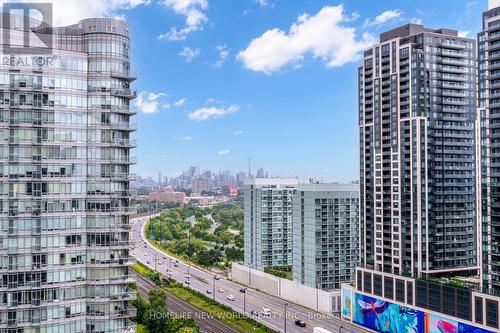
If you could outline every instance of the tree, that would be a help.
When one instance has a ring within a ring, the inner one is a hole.
[[[228,247],[226,248],[225,249],[225,255],[228,261],[241,261],[244,259],[244,255],[243,250],[233,247]]]
[[[160,290],[151,290],[148,295],[149,301],[149,306],[146,312],[144,317],[146,325],[151,332],[164,333],[170,333],[169,328],[170,318],[166,308],[166,296],[164,291]]]
[[[144,322],[144,318],[145,314],[148,309],[149,305],[149,303],[145,300],[138,294],[136,299],[131,302],[133,306],[137,309],[137,314],[135,318],[134,319],[135,322],[142,323]]]
[[[191,318],[173,318],[170,323],[169,326],[169,333],[182,333],[180,332],[191,333],[198,332],[199,328],[196,322]]]
[[[148,270],[146,274],[146,276],[149,280],[153,281],[156,285],[160,286],[161,284],[160,276],[159,276],[158,272]]]

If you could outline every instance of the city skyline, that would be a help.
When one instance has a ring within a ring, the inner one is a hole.
[[[358,179],[357,105],[356,80],[351,74],[358,66],[360,52],[370,45],[362,34],[369,33],[375,42],[378,33],[409,22],[421,23],[432,28],[451,26],[473,38],[473,32],[480,30],[480,18],[473,14],[486,9],[486,1],[457,1],[454,6],[428,1],[409,3],[386,1],[368,5],[359,1],[343,2],[342,18],[338,21],[341,1],[268,1],[266,7],[253,0],[232,3],[214,1],[192,1],[191,10],[199,12],[202,18],[198,24],[187,25],[188,11],[182,11],[153,0],[149,5],[141,4],[126,10],[107,9],[106,15],[124,15],[131,26],[131,38],[135,46],[133,67],[140,75],[134,86],[138,91],[137,108],[138,140],[136,173],[156,178],[160,164],[164,175],[176,174],[193,163],[212,169],[246,170],[248,157],[252,157],[255,165],[265,165],[270,174],[282,176],[316,177],[325,181],[349,181]],[[251,52],[252,41],[263,41],[262,36],[295,40],[290,32],[291,26],[304,27],[298,18],[302,17],[314,30],[319,19],[323,19],[340,29],[355,29],[351,49],[341,49],[349,54],[342,62],[336,58],[340,45],[320,39],[317,45],[301,45],[293,52],[276,54],[273,58]],[[327,48],[325,61],[314,52],[321,47]],[[297,150],[304,154],[303,158],[297,158]],[[178,35],[172,34],[174,26]],[[235,26],[235,21],[244,23]]]

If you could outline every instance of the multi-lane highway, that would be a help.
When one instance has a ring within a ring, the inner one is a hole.
[[[133,226],[132,238],[135,245],[132,254],[139,262],[153,269],[157,269],[160,273],[168,276],[212,297],[221,303],[229,306],[239,313],[245,313],[274,330],[284,332],[286,327],[286,332],[295,333],[313,332],[313,327],[322,327],[334,333],[356,333],[363,332],[363,330],[332,316],[316,312],[294,304],[286,304],[286,319],[284,318],[286,301],[252,289],[246,289],[245,293],[240,292],[243,286],[221,277],[217,279],[214,274],[197,268],[171,257],[157,249],[145,239],[143,228],[149,217],[141,217],[132,220]],[[300,327],[294,324],[298,318],[306,323],[306,327]],[[263,308],[270,308],[270,315],[266,316],[262,314]],[[257,316],[251,313],[258,313]],[[234,300],[227,299],[232,297]]]
[[[187,316],[196,320],[199,324],[201,333],[237,333],[237,331],[227,326],[218,320],[207,315],[198,309],[172,295],[168,295],[166,302],[167,304],[167,308],[171,314],[183,317]],[[150,290],[159,289],[154,283],[138,274],[133,274],[134,278],[136,281],[138,290],[142,297],[146,298]]]

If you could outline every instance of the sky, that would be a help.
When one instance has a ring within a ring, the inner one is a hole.
[[[253,170],[263,166],[271,175],[284,176],[314,177],[324,181],[346,181],[358,179],[357,74],[361,52],[377,41],[380,32],[411,22],[434,28],[445,27],[458,30],[460,34],[474,38],[480,28],[481,14],[487,7],[487,0],[425,0],[413,1],[379,0],[375,1],[355,0],[229,0],[54,0],[56,23],[70,24],[83,17],[106,16],[123,18],[130,24],[132,49],[132,66],[138,78],[133,84],[139,96],[132,102],[138,113],[131,121],[137,124],[136,138],[139,146],[133,152],[139,162],[133,167],[139,175],[156,178],[159,172],[167,176],[173,176],[193,165],[212,170],[247,170],[250,156]]]

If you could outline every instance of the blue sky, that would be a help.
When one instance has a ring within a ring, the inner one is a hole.
[[[139,76],[134,85],[140,96],[135,102],[138,113],[134,120],[137,124],[138,147],[134,153],[139,158],[135,170],[138,174],[156,177],[159,171],[164,175],[173,175],[192,165],[213,169],[247,170],[247,158],[252,157],[254,169],[262,166],[273,175],[309,177],[313,176],[326,181],[338,180],[345,181],[358,178],[357,71],[359,52],[376,40],[380,32],[410,22],[422,22],[425,26],[454,28],[474,39],[480,27],[481,13],[487,6],[486,0],[398,1],[256,0],[120,0],[116,6],[103,9],[101,15],[122,15],[131,25],[133,66]]]

